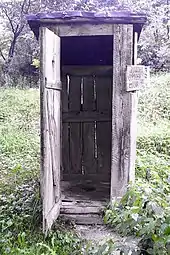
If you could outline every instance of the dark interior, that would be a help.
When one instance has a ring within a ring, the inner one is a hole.
[[[109,201],[110,187],[111,161],[111,116],[112,86],[113,36],[76,36],[74,37],[65,37],[61,38],[61,64],[63,68],[67,67],[67,72],[62,72],[62,125],[63,129],[62,140],[62,165],[63,169],[62,178],[62,189],[63,199],[67,201],[77,200],[86,201],[90,200],[95,201],[101,200],[105,201]],[[79,66],[78,71],[76,66]]]
[[[62,65],[66,65],[93,66],[98,65],[96,66],[103,65],[112,65],[113,60],[112,56],[113,48],[113,37],[111,36],[76,36],[72,37],[63,37],[61,40],[61,53]]]

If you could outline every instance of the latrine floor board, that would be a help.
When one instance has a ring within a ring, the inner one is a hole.
[[[91,225],[95,224],[99,225],[103,224],[102,218],[102,214],[104,209],[107,205],[109,201],[109,183],[105,182],[96,182],[88,181],[84,182],[80,181],[62,181],[61,184],[62,198],[62,202],[60,214],[65,218],[75,222],[76,224]]]

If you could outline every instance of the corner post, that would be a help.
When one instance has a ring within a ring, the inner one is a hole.
[[[130,93],[126,91],[126,73],[127,65],[132,65],[133,47],[133,25],[119,24],[114,24],[113,27],[113,83],[112,106],[112,144],[111,167],[111,203],[116,199],[123,196],[126,191],[127,185],[129,181],[129,177],[131,161],[131,109],[131,97]]]

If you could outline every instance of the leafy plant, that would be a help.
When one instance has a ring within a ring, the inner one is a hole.
[[[140,238],[139,247],[142,254],[150,254],[157,255],[170,254],[169,246],[170,238],[170,135],[169,122],[170,104],[169,91],[170,87],[169,78],[169,74],[159,76],[153,76],[151,82],[151,87],[141,92],[139,100],[139,115],[137,149],[136,174],[136,180],[135,185],[129,184],[127,192],[122,198],[120,202],[116,202],[113,207],[107,210],[106,211],[104,219],[106,223],[112,226],[117,231],[124,236],[129,235],[134,235]]]

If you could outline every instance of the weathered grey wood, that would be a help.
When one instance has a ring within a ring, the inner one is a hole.
[[[81,165],[82,146],[81,135],[82,137],[81,130],[81,124],[79,123],[72,123],[71,121],[70,126],[70,171],[73,173],[80,173],[82,172]],[[69,112],[73,112],[80,111],[81,107],[81,77],[78,77],[70,76],[69,93]]]
[[[102,181],[106,181],[110,180],[110,176],[106,174],[103,172],[104,173],[100,173],[100,175],[99,175],[95,173],[90,174],[82,175],[82,173],[80,174],[76,173],[78,174],[73,173],[75,174],[69,173],[71,174],[65,174],[63,175],[63,179],[68,181],[69,180],[91,180],[95,181],[94,180],[100,181],[104,180]]]
[[[47,218],[47,222],[45,223],[49,226],[52,226],[54,222],[58,217],[60,212],[61,204],[61,200],[60,200],[56,203],[55,203],[53,207],[49,212],[46,218]],[[47,234],[47,229],[46,232]]]
[[[129,180],[130,182],[134,183],[135,179],[135,169],[136,151],[136,146],[137,128],[137,110],[138,98],[137,91],[134,91],[136,92],[130,93],[130,110],[131,108],[130,117],[130,157],[129,174]],[[138,34],[136,31],[134,34],[134,61],[133,61],[135,66],[136,65],[138,56],[137,56],[138,38]]]
[[[123,195],[126,190],[129,178],[129,165],[131,160],[130,155],[130,94],[126,90],[126,71],[127,65],[132,65],[132,61],[133,25],[114,25],[114,29],[113,34],[114,34],[113,47],[113,86],[112,109],[112,151],[111,174],[111,201],[113,201],[116,194],[117,198]]]
[[[62,208],[68,208],[73,207],[71,208],[76,207],[93,207],[91,208],[95,207],[96,209],[96,207],[101,209],[106,207],[107,205],[107,203],[102,201],[92,201],[88,200],[86,201],[78,201],[80,200],[76,201],[76,200],[74,201],[62,201]]]
[[[138,101],[137,92],[132,93],[131,91],[130,96],[130,154],[129,171],[129,181],[133,183],[134,183],[135,179],[135,169],[136,151],[136,147],[137,129],[137,107]]]
[[[83,76],[88,76],[88,77],[92,75],[103,76],[108,76],[108,75],[112,76],[112,71],[113,67],[111,66],[63,66],[62,69],[63,74],[67,74],[71,75],[85,77]]]
[[[48,229],[50,229],[54,220],[56,219],[59,214],[61,200],[60,187],[60,90],[52,87],[51,88],[51,84],[58,84],[60,81],[60,39],[56,35],[46,28],[41,28],[41,108],[41,155],[42,159],[41,168],[41,186],[43,190],[42,194],[43,196],[43,231],[47,233]]]
[[[96,173],[96,168],[95,147],[95,124],[94,120],[90,123],[84,123],[83,126],[83,153],[82,157],[83,163],[82,165],[84,174],[95,173]],[[84,77],[83,80],[83,111],[85,111],[89,116],[89,111],[94,111],[95,109],[94,87],[94,79],[93,75],[88,77]]]
[[[136,32],[134,32],[134,43],[133,47],[134,51],[133,58],[134,62],[133,60],[134,65],[137,65],[137,55],[138,41],[138,33]]]
[[[102,216],[95,214],[97,215],[90,214],[82,215],[74,214],[76,215],[72,214],[70,215],[64,214],[60,214],[62,215],[64,219],[69,220],[74,222],[78,225],[103,225],[104,223],[102,217]]]
[[[111,121],[111,113],[109,111],[105,110],[103,111],[95,111],[77,112],[73,112],[63,113],[63,123],[72,122],[92,122],[96,121],[105,122]]]
[[[112,35],[112,25],[110,24],[83,24],[80,26],[79,24],[69,25],[64,25],[64,24],[57,27],[54,26],[50,28],[55,32],[57,32],[60,37],[71,36],[87,36],[104,35]]]
[[[104,176],[110,175],[111,171],[111,125],[111,120],[105,123],[103,122],[97,122],[96,125],[96,138],[97,146],[98,166],[98,173],[102,174],[106,175]],[[109,115],[111,115],[111,109],[112,89],[112,81],[111,77],[98,77],[97,75],[96,80],[96,96],[97,110],[102,112],[103,111],[108,111]]]
[[[46,85],[46,88],[50,89],[61,90],[62,89],[62,85],[60,81],[56,82],[54,82],[52,83],[48,82]]]
[[[69,125],[68,123],[64,122],[64,114],[67,113],[68,113],[68,97],[69,93],[68,89],[68,78],[67,76],[63,74],[62,77],[62,156],[63,174],[68,173],[70,170],[70,166],[69,149],[69,143],[70,139],[69,136]]]
[[[81,215],[86,214],[99,214],[103,212],[104,208],[103,206],[103,208],[95,206],[91,207],[92,206],[87,207],[86,203],[84,206],[63,206],[62,204],[60,211],[63,214],[83,214]]]
[[[96,201],[105,203],[105,206],[109,201],[109,199],[110,185],[102,183],[98,181],[98,183],[94,178],[94,182],[90,183],[89,183],[87,179],[81,180],[83,179],[74,178],[74,179],[67,181],[62,182],[62,205],[64,201],[65,202],[72,202],[79,206],[80,203],[88,203],[90,204],[86,206],[91,206],[91,201],[95,202],[96,207]],[[90,180],[92,179],[91,177]]]

